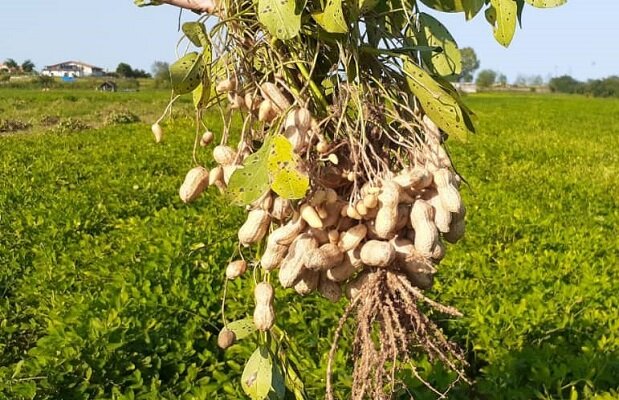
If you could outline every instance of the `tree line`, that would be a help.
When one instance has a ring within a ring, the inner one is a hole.
[[[592,79],[585,82],[579,81],[568,75],[564,75],[556,78],[552,78],[549,83],[549,87],[551,91],[560,93],[577,94],[581,94],[596,97],[619,97],[619,76],[612,76],[600,79]]]

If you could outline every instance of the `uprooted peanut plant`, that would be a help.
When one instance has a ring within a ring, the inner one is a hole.
[[[170,68],[175,97],[192,92],[196,113],[196,148],[211,146],[216,167],[210,170],[198,165],[189,171],[178,193],[185,203],[196,199],[208,186],[214,186],[235,203],[248,209],[247,221],[238,229],[239,255],[226,267],[227,280],[244,278],[254,289],[255,305],[251,325],[245,320],[225,323],[217,343],[224,349],[254,330],[260,331],[258,348],[247,363],[241,384],[251,399],[284,398],[286,391],[305,399],[302,383],[287,360],[278,359],[277,341],[285,337],[276,329],[277,311],[273,305],[274,290],[292,289],[303,297],[315,291],[335,303],[345,294],[349,301],[333,339],[327,375],[327,398],[333,398],[331,376],[339,336],[348,319],[354,319],[356,328],[353,348],[354,368],[351,398],[388,399],[399,386],[397,368],[406,362],[421,381],[443,397],[416,373],[415,356],[422,353],[454,370],[458,380],[466,381],[464,352],[448,340],[427,314],[430,309],[456,317],[459,313],[428,298],[422,292],[431,288],[438,265],[445,255],[445,242],[455,243],[465,235],[465,208],[459,192],[463,179],[455,169],[444,144],[448,136],[463,138],[473,130],[471,114],[449,81],[460,74],[460,53],[448,30],[413,0],[303,1],[286,0],[220,1],[203,8],[210,13],[197,22],[183,24],[184,36],[201,51],[188,52]],[[511,40],[525,0],[459,1],[421,0],[426,5],[442,11],[461,11],[471,18],[487,4],[486,17],[493,26],[496,39],[506,46]],[[217,109],[224,123],[223,131],[213,133],[203,124],[203,112],[209,109]],[[231,132],[233,115],[239,115],[243,122],[241,132]],[[554,6],[562,1],[526,0],[534,6]],[[159,121],[152,127],[157,143],[164,138]]]

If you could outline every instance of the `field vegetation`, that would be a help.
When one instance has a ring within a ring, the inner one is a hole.
[[[165,125],[166,141],[155,145],[149,127],[169,98],[167,92],[109,93],[54,91],[47,92],[5,89],[0,92],[0,114],[2,121],[21,121],[29,126],[0,134],[0,337],[0,399],[156,399],[243,399],[238,383],[244,362],[253,349],[246,339],[224,353],[215,345],[221,325],[221,298],[225,266],[236,242],[236,230],[243,219],[243,210],[233,207],[212,189],[192,205],[184,205],[176,194],[186,171],[191,168],[195,133],[186,113],[175,112]],[[618,101],[570,96],[480,94],[465,99],[478,115],[478,133],[467,142],[448,141],[458,169],[469,182],[463,193],[469,210],[466,239],[449,250],[430,296],[461,310],[465,316],[457,320],[438,320],[446,333],[466,349],[474,385],[460,385],[449,394],[453,399],[618,398],[619,382],[619,245],[616,232],[619,221]],[[316,295],[300,304],[292,293],[277,291],[278,323],[295,339],[290,356],[295,358],[310,398],[323,398],[327,353],[343,304],[332,304]],[[232,283],[227,318],[243,318],[242,310],[251,309],[252,295],[236,282]],[[444,390],[453,377],[444,370],[424,362],[423,377]],[[343,367],[335,373],[337,398],[347,398],[351,372]],[[407,388],[418,398],[437,397],[406,375]],[[197,161],[209,165],[211,157],[207,150],[197,149]],[[344,366],[347,349],[343,344],[337,365]],[[218,119],[215,115],[207,124],[218,135]],[[76,129],[61,129],[69,120],[81,123]],[[176,108],[191,108],[189,100]],[[344,337],[353,337],[349,326]]]

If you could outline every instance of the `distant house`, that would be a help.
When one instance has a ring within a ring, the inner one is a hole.
[[[476,84],[472,82],[456,82],[452,85],[459,91],[465,93],[476,93],[478,89]]]
[[[115,83],[111,81],[105,81],[97,87],[98,92],[99,91],[110,92],[116,92],[117,88],[116,83]]]
[[[6,64],[2,63],[0,63],[0,73],[10,73],[12,69],[7,66]]]
[[[74,77],[103,76],[104,72],[103,68],[98,67],[78,61],[66,61],[58,64],[46,66],[41,72],[42,75],[58,77]]]

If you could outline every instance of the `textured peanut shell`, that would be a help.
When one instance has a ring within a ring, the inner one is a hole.
[[[259,242],[265,235],[268,229],[270,222],[270,217],[268,213],[260,208],[249,212],[247,219],[238,232],[238,237],[241,244],[245,246]]]
[[[334,267],[343,261],[344,253],[337,247],[339,246],[330,243],[326,243],[318,248],[310,251],[306,254],[305,263],[306,268],[313,270],[326,270]]]
[[[256,307],[254,311],[254,323],[257,329],[261,331],[269,330],[273,326],[275,319],[275,315],[273,307],[274,289],[268,282],[259,282],[254,289],[254,295]]]
[[[270,271],[276,269],[282,262],[288,251],[288,247],[284,245],[280,245],[275,243],[268,242],[265,250],[261,258],[261,267],[266,271]]]
[[[319,293],[330,301],[334,303],[340,299],[342,295],[342,290],[339,284],[333,281],[329,280],[326,276],[326,274],[321,274],[318,289]]]
[[[445,207],[439,195],[436,192],[427,200],[429,204],[431,204],[434,209],[434,221],[436,226],[439,231],[444,233],[449,232],[452,215]]]
[[[347,280],[355,273],[357,269],[352,263],[347,251],[347,253],[345,253],[343,261],[338,265],[328,270],[326,273],[327,278],[332,281],[337,282],[343,282]]]
[[[223,166],[229,165],[233,163],[236,157],[236,152],[229,146],[221,145],[217,145],[213,150],[213,157],[215,161],[219,164]]]
[[[285,288],[293,287],[299,280],[304,270],[304,260],[307,252],[317,248],[318,244],[314,238],[307,234],[303,234],[296,239],[291,246],[285,258],[281,263],[278,277],[281,285]]]
[[[155,140],[156,143],[160,143],[163,139],[163,130],[161,126],[157,123],[151,126],[151,129],[154,136]]]
[[[375,220],[373,225],[376,236],[382,239],[389,239],[395,234],[396,230],[396,225],[398,221],[398,212],[397,205],[393,206],[382,206],[378,209]]]
[[[410,280],[412,284],[422,289],[428,289],[432,287],[434,274],[436,274],[436,270],[429,261],[422,257],[409,257],[405,262],[401,264],[401,268]]]
[[[196,199],[206,188],[209,182],[209,171],[199,165],[198,167],[192,168],[187,174],[179,190],[179,196],[184,203],[188,203]]]
[[[297,283],[295,284],[294,289],[297,293],[303,296],[309,294],[313,291],[317,289],[319,283],[320,277],[320,271],[313,271],[306,269],[304,269]]]
[[[247,266],[247,262],[244,260],[236,260],[229,263],[226,269],[226,275],[227,279],[231,280],[235,279],[245,273]]]
[[[216,85],[216,91],[219,93],[226,93],[237,89],[237,83],[236,79],[232,78],[228,78],[221,81]]]
[[[372,276],[369,271],[363,271],[347,284],[345,290],[345,294],[348,299],[352,301],[359,295],[362,288],[368,281]]]
[[[277,115],[274,110],[272,102],[268,99],[264,99],[260,104],[258,111],[258,118],[260,122],[271,122]]]
[[[339,240],[338,247],[343,252],[356,248],[361,242],[365,237],[367,233],[367,226],[363,224],[359,224],[341,233]]]
[[[462,201],[458,189],[452,184],[451,173],[447,168],[443,168],[436,171],[434,175],[434,181],[442,204],[447,211],[455,213],[459,211],[462,206]]]
[[[303,204],[300,209],[301,217],[307,222],[310,227],[315,228],[323,228],[323,223],[315,209],[311,205],[307,204]]]
[[[214,136],[212,132],[208,130],[202,135],[202,136],[200,140],[200,145],[203,147],[205,147],[209,145],[213,140]]]
[[[438,231],[433,221],[434,215],[432,206],[424,200],[418,199],[413,205],[411,212],[411,224],[415,232],[414,243],[416,250],[425,257],[431,257],[438,238]]]
[[[276,229],[270,234],[268,239],[268,243],[273,243],[281,245],[290,245],[301,233],[305,229],[306,225],[305,221],[300,218],[298,218],[288,222],[288,223]]]
[[[253,319],[255,327],[260,331],[267,331],[273,327],[275,320],[275,314],[273,306],[269,304],[270,305],[257,305],[254,311]]]
[[[280,113],[290,107],[290,103],[288,100],[280,90],[274,83],[270,82],[264,82],[261,86],[261,91],[262,95],[265,99],[269,99],[272,103],[275,109]]]
[[[396,253],[392,245],[388,241],[370,240],[363,244],[360,255],[363,264],[370,266],[385,268],[392,264],[395,259]]]
[[[211,170],[209,174],[209,185],[215,185],[216,182],[222,182],[223,184],[223,169],[221,166],[217,166],[212,169]]]
[[[289,200],[281,197],[276,197],[273,202],[271,213],[272,217],[278,220],[284,220],[289,217],[292,213],[292,208]]]

